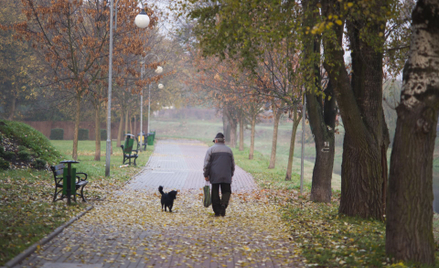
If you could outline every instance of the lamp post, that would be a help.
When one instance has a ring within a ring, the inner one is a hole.
[[[151,84],[149,84],[148,101],[148,123],[147,127],[149,133],[150,130],[150,94]],[[163,68],[159,66],[158,66],[156,70],[154,71],[159,74],[163,71]],[[163,89],[164,86],[162,84],[158,84],[158,87],[159,89]]]
[[[142,133],[143,127],[143,89],[141,94],[140,113],[140,136],[141,134],[140,140],[142,140],[143,136],[143,131]],[[148,90],[149,88],[148,95],[148,123],[147,128],[149,133],[149,124],[150,104],[150,88],[151,84],[149,84]],[[155,73],[159,74],[163,72],[163,68],[160,66],[158,66],[155,71]],[[154,56],[157,57],[157,60],[160,61],[159,57],[155,54],[153,53],[149,53],[143,58],[145,59],[150,56]],[[143,79],[144,73],[144,65],[145,61],[143,61],[141,62],[142,66],[142,72],[141,74]]]
[[[108,89],[108,94],[107,117],[107,129],[106,152],[106,162],[105,175],[106,177],[110,176],[110,168],[111,146],[111,109],[112,87],[112,67],[113,45],[113,28],[116,28],[116,24],[113,23],[114,5],[114,0],[111,0],[110,3],[111,7],[110,8],[110,26],[109,49],[109,66]],[[135,24],[140,28],[146,28],[149,24],[150,20],[143,7],[141,13],[136,16],[135,20]],[[120,0],[116,0],[116,8],[118,1]],[[116,13],[117,15],[117,8]],[[117,18],[116,21],[117,24]]]
[[[143,88],[140,97],[140,141],[144,140],[143,139]],[[161,66],[158,66],[155,71],[158,74],[162,73],[163,69]],[[143,78],[145,69],[144,68],[144,61],[141,62],[142,66],[141,73],[142,78]],[[149,121],[150,105],[149,103],[148,105],[148,133],[149,131]],[[152,84],[149,84],[149,89],[148,100],[150,104],[150,86]],[[158,60],[158,56],[154,54],[150,53],[145,56],[145,58],[149,56],[150,55],[156,56]],[[140,151],[142,151],[142,147],[141,146]],[[162,87],[163,89],[163,85],[161,83]]]

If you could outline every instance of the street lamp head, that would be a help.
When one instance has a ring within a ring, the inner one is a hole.
[[[161,89],[165,88],[164,87],[164,85],[160,83],[159,85],[158,83],[158,88]]]
[[[158,66],[155,71],[158,75],[159,74],[163,72],[163,68],[160,66]]]
[[[147,14],[143,8],[142,11],[136,16],[135,21],[136,26],[143,29],[144,28],[148,27],[149,23],[150,23],[150,19],[148,15]]]

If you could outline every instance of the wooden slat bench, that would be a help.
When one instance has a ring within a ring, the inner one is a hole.
[[[55,182],[55,190],[53,200],[53,202],[60,200],[67,197],[67,196],[63,191],[63,186],[64,170],[65,166],[64,164],[60,164],[55,166],[51,166],[51,169],[53,173]],[[82,173],[78,172],[75,176],[74,181],[76,178],[75,185],[75,189],[71,189],[75,191],[74,198],[75,203],[76,201],[76,195],[80,196],[82,198],[83,202],[87,202],[84,195],[83,190],[85,186],[88,183],[87,178],[88,177],[86,173]],[[56,198],[60,196],[58,199]],[[80,191],[77,190],[80,189]]]
[[[136,160],[138,156],[138,150],[133,149],[134,143],[134,135],[130,134],[125,135],[127,136],[125,140],[125,144],[120,146],[122,148],[123,152],[123,163],[124,165],[127,159],[129,163],[130,166],[131,164],[131,158],[135,159],[134,160],[133,162],[136,167]]]

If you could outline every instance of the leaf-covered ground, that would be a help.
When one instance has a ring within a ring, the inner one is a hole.
[[[105,158],[101,161],[93,161],[93,155],[89,154],[88,145],[93,146],[94,141],[82,141],[79,153],[80,162],[77,169],[89,174],[89,182],[84,191],[89,204],[80,202],[68,207],[65,200],[53,203],[54,180],[52,172],[47,170],[19,169],[10,169],[0,172],[0,267],[8,261],[78,214],[91,204],[103,199],[111,192],[123,186],[125,182],[141,170],[141,166],[120,168],[122,157],[121,152],[115,152],[112,157],[111,177],[105,177]],[[138,165],[145,165],[154,147],[148,147],[148,151],[141,154],[137,160]],[[72,141],[56,141],[58,148],[66,147],[70,149]],[[63,159],[69,159],[68,154],[64,154]],[[67,150],[59,150],[63,153]]]
[[[255,192],[251,194],[234,194],[225,217],[214,217],[211,208],[203,208],[201,190],[197,191],[180,191],[175,201],[173,213],[162,212],[158,193],[126,191],[117,192],[92,210],[51,242],[40,249],[37,254],[26,262],[24,267],[34,267],[46,262],[70,262],[103,263],[105,267],[169,267],[296,267],[304,266],[305,260],[300,257],[301,251],[295,244],[279,212],[279,207],[269,201],[264,192]]]

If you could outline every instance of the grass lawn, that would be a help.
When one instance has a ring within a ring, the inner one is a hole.
[[[137,162],[137,167],[122,167],[122,150],[113,143],[114,150],[111,159],[110,177],[105,177],[105,142],[101,143],[102,152],[100,161],[94,161],[94,141],[79,141],[78,152],[78,159],[80,163],[75,165],[78,171],[87,173],[89,182],[84,191],[89,203],[83,203],[79,201],[70,206],[66,206],[66,200],[53,203],[54,179],[51,171],[21,170],[12,170],[0,171],[0,199],[1,203],[0,210],[0,267],[8,261],[67,221],[90,205],[103,199],[108,192],[121,186],[134,175],[140,171],[142,166],[146,164],[154,148],[153,146],[148,146],[147,151],[140,153]],[[62,155],[64,159],[71,160],[73,141],[50,141]]]
[[[254,160],[248,160],[248,132],[246,138],[246,147],[244,151],[233,148],[236,164],[253,175],[260,187],[274,200],[279,204],[285,221],[295,242],[301,247],[302,254],[311,266],[324,267],[421,267],[417,264],[411,263],[397,263],[385,254],[385,222],[349,217],[338,214],[341,178],[338,174],[333,174],[332,182],[333,194],[332,202],[326,204],[309,202],[313,162],[305,160],[304,194],[300,195],[298,190],[300,185],[300,143],[296,143],[293,165],[293,175],[291,181],[285,181],[286,164],[288,159],[290,124],[280,124],[276,168],[268,169],[271,146],[272,126],[266,125],[257,126]],[[161,137],[198,139],[210,144],[216,133],[222,131],[222,122],[184,121],[164,121],[156,120],[151,123]],[[342,152],[341,146],[336,146],[334,169],[340,171]],[[439,245],[439,218],[436,214],[433,222],[436,245]],[[305,144],[305,155],[313,157],[315,148],[313,144]],[[436,260],[439,264],[439,257],[437,253]]]
[[[304,194],[299,194],[300,178],[300,144],[296,142],[292,181],[285,181],[285,176],[289,145],[290,123],[281,123],[279,133],[276,168],[268,169],[271,146],[272,125],[262,124],[257,126],[255,153],[253,161],[248,159],[248,130],[246,134],[246,144],[244,152],[233,147],[236,164],[254,176],[262,191],[279,204],[281,212],[292,238],[301,249],[303,255],[311,265],[321,267],[420,267],[411,263],[396,263],[385,255],[385,223],[338,215],[340,180],[340,175],[333,174],[332,182],[333,194],[332,202],[327,204],[315,203],[309,201],[313,163],[314,146],[310,143],[305,145],[306,162],[305,160]],[[122,167],[122,150],[113,144],[114,151],[111,157],[111,177],[105,177],[105,142],[101,143],[102,152],[100,161],[94,161],[94,141],[79,141],[77,170],[88,173],[90,182],[85,189],[85,194],[90,203],[79,202],[68,207],[65,200],[51,203],[54,188],[52,173],[47,171],[23,170],[14,170],[0,171],[0,226],[5,227],[0,229],[0,266],[46,235],[90,205],[104,199],[108,192],[121,186],[134,175],[145,165],[155,147],[149,145],[146,152],[141,153],[137,161],[138,167]],[[210,146],[216,133],[222,131],[222,121],[214,122],[189,120],[183,121],[161,120],[152,120],[151,125],[157,132],[157,138],[180,138],[201,140]],[[71,159],[72,149],[72,141],[51,141],[56,149],[63,155],[63,159]],[[436,214],[433,223],[436,244],[439,244],[439,219]],[[336,147],[334,171],[341,162],[341,147]]]

